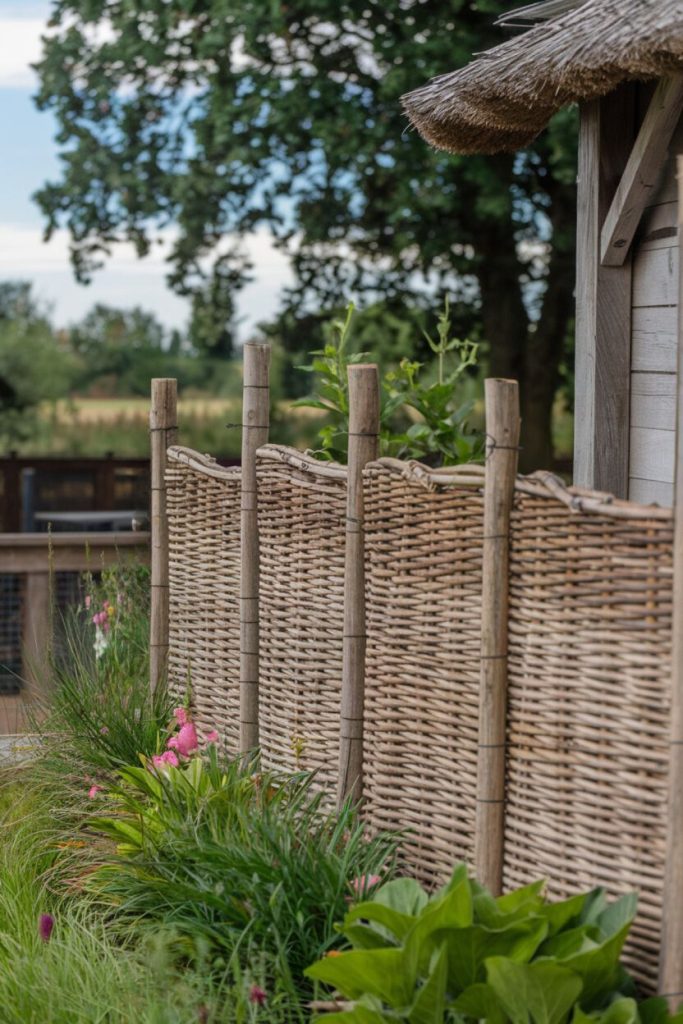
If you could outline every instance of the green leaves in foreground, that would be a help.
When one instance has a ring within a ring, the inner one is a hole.
[[[636,896],[626,896],[608,906],[603,891],[598,889],[553,905],[546,902],[540,882],[496,899],[469,877],[465,865],[457,866],[449,884],[430,898],[411,878],[392,881],[380,888],[371,900],[352,907],[340,928],[354,949],[319,961],[307,970],[308,976],[331,986],[353,1005],[347,1010],[321,1018],[329,1024],[437,1024],[486,1020],[498,1024],[600,1024],[639,1024],[659,1020],[660,1007],[650,1009],[640,1017],[635,1001],[619,996],[631,984],[619,961],[621,951],[636,910]]]

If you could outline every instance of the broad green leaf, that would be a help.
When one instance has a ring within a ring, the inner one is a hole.
[[[504,929],[496,930],[477,925],[464,929],[435,933],[435,941],[445,939],[448,951],[449,961],[448,981],[451,992],[456,995],[475,983],[485,980],[484,961],[491,957],[503,956],[520,963],[528,963],[545,937],[548,923],[542,918],[531,918],[526,921],[514,922]]]
[[[566,928],[568,924],[576,922],[581,916],[591,896],[591,893],[583,893],[560,902],[545,904],[541,912],[547,919],[549,923],[549,933],[551,937]]]
[[[640,1003],[638,1007],[640,1021],[644,1024],[683,1024],[683,1000],[680,1004],[678,1010],[675,1014],[670,1014],[667,1001],[664,997],[652,997]]]
[[[374,950],[354,950],[335,957],[326,957],[305,970],[306,976],[325,982],[341,992],[347,998],[356,999],[365,993],[373,995],[395,1008],[407,1006],[412,1000],[416,981],[415,972],[409,957],[401,949],[378,949]]]
[[[346,914],[342,929],[349,939],[348,928],[358,921],[367,921],[381,926],[385,929],[400,942],[415,924],[415,917],[400,912],[382,903],[371,900],[356,905]]]
[[[564,958],[560,961],[563,967],[568,968],[581,977],[583,984],[581,1002],[583,1009],[589,1009],[596,998],[611,993],[617,986],[621,972],[619,960],[622,949],[629,930],[629,924],[625,924],[621,930],[596,948]]]
[[[350,1010],[321,1015],[314,1019],[322,1024],[392,1024],[395,1018],[391,1018],[377,1011],[360,1006],[357,1006]]]
[[[445,936],[467,929],[471,925],[473,916],[471,891],[469,881],[464,874],[456,884],[450,884],[439,898],[431,902],[423,911],[414,923],[413,928],[405,938],[405,948],[413,951],[421,971],[426,970],[435,948],[441,944]]]
[[[559,960],[563,960],[571,956],[597,948],[601,944],[602,938],[600,931],[596,925],[583,925],[559,933],[544,942],[538,952],[538,956],[551,958]]]
[[[421,912],[428,902],[428,896],[418,882],[411,878],[399,878],[384,884],[374,894],[373,901],[393,909],[403,914],[415,916]]]
[[[546,963],[528,964],[514,963],[506,958],[499,957],[486,960],[487,980],[513,1024],[564,1024],[582,989],[581,979],[565,968]]]
[[[507,1018],[495,993],[488,983],[477,983],[466,989],[453,1004],[455,1009],[459,1014],[479,1020],[486,1020],[490,1024],[504,1024]]]
[[[545,882],[541,880],[496,898],[495,903],[502,915],[508,916],[519,911],[524,911],[533,907],[535,911],[544,904],[542,895]]]
[[[387,946],[387,938],[377,930],[362,924],[352,924],[341,929],[348,940],[355,949],[372,949],[383,948]]]
[[[612,903],[600,914],[597,923],[604,936],[608,938],[618,933],[626,926],[631,926],[637,911],[638,898],[636,893],[628,893]]]
[[[446,949],[443,945],[433,961],[430,973],[424,985],[418,990],[407,1017],[410,1024],[442,1024],[445,1011],[447,972],[447,966],[448,962]]]

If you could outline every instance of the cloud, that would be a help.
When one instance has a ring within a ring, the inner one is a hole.
[[[32,17],[30,18],[0,17],[0,88],[33,88],[36,83],[36,75],[29,65],[37,61],[41,55],[41,34],[45,33],[46,23],[44,19]]]
[[[153,246],[150,255],[141,261],[137,258],[131,245],[123,244],[116,246],[104,269],[96,273],[90,286],[79,285],[74,279],[69,263],[69,237],[67,231],[57,231],[49,243],[44,243],[39,230],[29,225],[0,223],[0,279],[23,279],[33,281],[39,297],[51,304],[56,325],[62,326],[80,318],[97,302],[126,307],[139,305],[153,312],[169,327],[183,327],[190,312],[188,302],[169,291],[165,281],[168,268],[166,259],[175,235],[173,228],[162,232],[162,244]],[[277,310],[282,289],[291,282],[292,277],[287,258],[274,247],[270,233],[260,229],[245,240],[245,246],[254,266],[254,281],[241,292],[238,301],[238,316],[243,319],[238,330],[243,341],[257,323],[272,316]]]

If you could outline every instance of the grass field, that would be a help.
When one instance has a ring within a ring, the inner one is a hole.
[[[74,398],[45,406],[41,411],[36,430],[31,439],[18,447],[19,453],[28,455],[99,456],[111,453],[121,457],[146,457],[149,452],[149,400],[142,398]],[[198,396],[180,399],[178,407],[179,439],[182,444],[219,457],[239,457],[241,442],[241,401],[237,399]],[[312,444],[319,413],[308,410],[290,410],[287,403],[281,403],[271,429],[271,440],[305,447]]]

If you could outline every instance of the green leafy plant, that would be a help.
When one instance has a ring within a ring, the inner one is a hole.
[[[489,1020],[494,1024],[563,1024],[570,1019],[576,1024],[591,1020],[625,1024],[638,1018],[631,995],[633,984],[620,964],[620,954],[636,909],[636,896],[628,895],[608,905],[600,888],[555,904],[545,901],[542,882],[536,883],[496,899],[469,877],[465,865],[457,865],[449,884],[429,898],[417,882],[407,877],[389,882],[346,914],[340,929],[353,949],[315,963],[306,972],[309,977],[332,986],[350,1003],[347,1009],[323,1018],[330,1024],[388,1024],[393,1021],[420,1024]]]
[[[297,1000],[311,994],[302,970],[317,956],[341,941],[334,925],[354,894],[353,881],[374,872],[387,878],[392,868],[396,841],[387,836],[368,838],[353,809],[347,805],[337,814],[325,811],[322,795],[314,790],[311,776],[253,773],[237,761],[223,763],[214,745],[186,763],[124,768],[108,803],[108,813],[92,821],[93,828],[118,842],[118,856],[101,864],[88,885],[98,898],[116,909],[117,918],[165,923],[183,936],[185,955],[193,958],[210,949],[214,965],[236,955],[246,968],[255,948],[275,966],[271,984],[288,984]]]
[[[36,729],[42,736],[46,755],[70,774],[77,770],[97,781],[101,772],[108,773],[123,765],[136,763],[140,752],[150,755],[158,751],[161,731],[166,728],[172,714],[173,702],[162,685],[152,694],[149,684],[149,569],[134,565],[116,565],[103,570],[99,582],[87,574],[84,580],[84,594],[81,604],[68,612],[60,625],[61,640],[53,656],[47,709],[36,723]]]
[[[477,364],[477,343],[452,337],[449,304],[447,299],[438,319],[436,340],[425,332],[425,337],[436,358],[436,381],[429,380],[423,364],[403,358],[396,369],[386,371],[381,383],[380,454],[404,458],[415,458],[434,465],[453,465],[478,459],[483,453],[483,437],[469,429],[467,420],[472,410],[472,402],[457,402],[457,387],[467,370]],[[346,462],[347,453],[348,418],[349,412],[347,368],[368,358],[367,354],[349,352],[349,340],[354,307],[352,303],[347,307],[346,319],[332,321],[330,338],[323,349],[312,352],[313,361],[302,369],[315,375],[317,389],[314,395],[300,400],[294,405],[324,411],[329,419],[319,430],[320,458]],[[454,360],[454,366],[447,372],[447,363]]]

